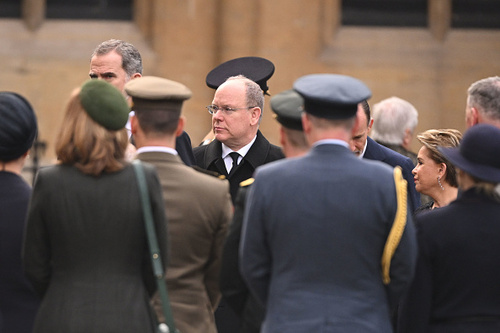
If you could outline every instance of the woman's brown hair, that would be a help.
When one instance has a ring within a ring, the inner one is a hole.
[[[86,174],[97,176],[104,172],[114,172],[122,169],[126,163],[124,158],[126,149],[128,144],[128,137],[125,129],[114,131],[108,130],[92,120],[82,106],[79,97],[80,89],[78,88],[73,92],[66,109],[66,112],[61,125],[56,146],[56,154],[58,159],[62,164],[73,165]]]

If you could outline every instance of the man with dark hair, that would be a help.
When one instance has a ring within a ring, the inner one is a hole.
[[[466,121],[467,129],[479,123],[487,123],[500,128],[500,76],[493,76],[475,82],[469,87],[466,108]]]
[[[404,178],[407,182],[407,188],[412,210],[413,211],[421,205],[420,197],[419,193],[415,190],[412,171],[414,167],[413,162],[409,158],[398,153],[376,142],[369,137],[368,134],[373,124],[373,119],[371,119],[369,103],[365,100],[360,103],[362,107],[358,111],[358,117],[362,120],[357,130],[350,141],[351,149],[358,157],[368,159],[381,161],[393,167],[400,166],[402,169]]]
[[[89,75],[91,79],[100,79],[105,80],[113,85],[123,93],[130,103],[129,98],[124,89],[125,84],[131,80],[141,77],[143,69],[141,56],[138,50],[131,44],[122,40],[110,39],[98,45],[91,55]],[[191,141],[189,136],[184,130],[176,140],[176,148],[185,164],[190,165],[194,165],[194,157],[192,151]],[[130,134],[130,123],[127,123],[126,127]],[[132,110],[131,115],[134,115]]]
[[[232,217],[232,210],[228,182],[199,172],[183,164],[177,155],[175,148],[175,138],[182,130],[184,119],[181,115],[182,102],[191,97],[191,91],[180,83],[161,78],[145,76],[129,82],[125,86],[126,92],[132,97],[136,113],[131,119],[131,129],[136,141],[138,159],[153,164],[156,168],[163,190],[168,225],[169,245],[170,251],[166,276],[175,323],[181,333],[198,332],[216,333],[214,312],[220,299],[219,278],[222,246]],[[156,295],[153,301],[157,314],[162,318],[160,298]]]

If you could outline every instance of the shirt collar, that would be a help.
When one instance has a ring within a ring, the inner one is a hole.
[[[319,140],[313,143],[312,147],[324,144],[334,144],[343,146],[347,148],[349,148],[349,147],[348,143],[342,140],[336,139],[322,139],[324,140]]]
[[[255,141],[257,137],[258,136],[255,136],[252,141],[237,151],[236,152],[240,154],[243,158],[246,155]],[[223,143],[222,144],[222,158],[224,159],[230,153],[234,151],[231,149]]]
[[[160,152],[169,153],[173,155],[178,155],[178,152],[174,149],[169,147],[159,146],[146,146],[142,147],[137,150],[137,154],[141,153],[152,152]]]

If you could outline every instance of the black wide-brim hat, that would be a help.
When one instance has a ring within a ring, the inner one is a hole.
[[[239,75],[243,75],[249,79],[257,83],[261,88],[264,94],[268,94],[268,89],[267,82],[271,77],[274,74],[275,68],[274,64],[270,60],[259,57],[240,57],[224,62],[213,69],[206,75],[206,82],[207,86],[213,89],[216,89],[230,77]]]
[[[478,124],[466,131],[460,144],[458,147],[449,148],[439,147],[439,151],[454,165],[460,169],[478,179],[494,183],[500,183],[500,129],[488,124]]]

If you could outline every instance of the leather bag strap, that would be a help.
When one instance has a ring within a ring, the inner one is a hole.
[[[177,332],[173,318],[168,295],[165,278],[165,272],[163,268],[156,233],[151,210],[151,205],[143,166],[140,160],[133,160],[133,165],[139,188],[142,208],[146,231],[150,252],[153,270],[157,282],[158,290],[162,304],[162,307],[167,327],[162,329],[166,332]]]

